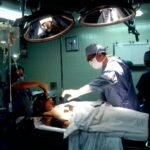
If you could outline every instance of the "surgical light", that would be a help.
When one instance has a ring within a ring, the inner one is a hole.
[[[64,13],[57,13],[59,14],[53,13],[46,13],[42,14],[42,12],[36,12],[36,13],[26,18],[25,19],[24,26],[25,24],[23,31],[24,29],[24,33],[23,35],[26,41],[33,42],[41,42],[51,40],[60,36],[65,33],[69,30],[71,29],[71,28],[74,24],[75,23],[73,18],[70,14]]]
[[[129,5],[125,4],[127,5],[101,5],[92,9],[81,12],[80,23],[81,25],[86,26],[103,26],[110,25],[127,21],[128,20],[129,20],[135,16],[135,12],[133,8]]]

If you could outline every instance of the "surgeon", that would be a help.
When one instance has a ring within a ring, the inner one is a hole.
[[[96,91],[100,91],[102,95],[103,100],[108,102],[112,105],[116,107],[122,107],[136,110],[140,110],[139,104],[137,98],[134,87],[132,79],[132,76],[129,68],[125,62],[119,58],[112,56],[108,56],[106,52],[106,48],[99,44],[92,44],[88,46],[87,46],[85,50],[86,52],[86,57],[87,61],[91,66],[92,68],[100,70],[101,72],[100,76],[91,82],[78,89],[68,89],[63,91],[62,96],[63,97],[64,97],[69,94],[68,100],[71,100],[88,93]]]

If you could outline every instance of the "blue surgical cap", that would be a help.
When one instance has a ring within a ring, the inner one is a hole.
[[[98,52],[106,52],[106,48],[99,44],[92,44],[88,46],[87,46],[85,50],[86,50],[86,56],[88,56],[92,54],[96,54]]]

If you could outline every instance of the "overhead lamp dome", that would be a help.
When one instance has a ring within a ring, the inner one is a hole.
[[[86,26],[103,26],[110,25],[118,23],[124,22],[131,19],[132,18],[136,15],[135,10],[129,5],[103,5],[99,6],[94,8],[95,9],[86,10],[86,11],[81,13],[80,22],[81,25]]]
[[[30,19],[25,19],[28,20],[24,22],[24,32],[23,37],[24,37],[26,41],[33,42],[39,42],[48,41],[56,38],[62,35],[67,32],[67,31],[71,29],[71,28],[74,24],[74,20],[72,16],[71,15],[63,14],[64,13],[58,14],[52,14],[52,13],[41,15],[43,13],[40,13],[40,17],[35,17],[31,16]],[[33,15],[36,16],[38,15]]]

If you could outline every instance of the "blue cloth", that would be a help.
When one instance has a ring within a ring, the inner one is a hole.
[[[148,137],[148,127],[147,129],[149,115],[148,114],[139,112],[134,110],[118,107],[113,107],[110,105],[106,103],[101,103],[97,101],[91,102],[87,102],[83,101],[85,102],[69,102],[69,104],[73,106],[73,114],[72,119],[69,126],[66,129],[64,133],[64,138],[69,137],[69,150],[122,150],[122,147],[121,138],[137,141],[146,141]]]
[[[12,89],[11,93],[12,95],[12,110],[15,116],[15,117],[24,116],[30,116],[28,117],[32,116],[32,94],[30,90],[31,89]],[[3,91],[3,105],[6,109],[8,112],[9,110],[10,96],[9,85],[6,85]]]
[[[89,132],[99,132],[107,134],[107,136],[109,136],[128,139],[138,141],[146,141],[148,137],[148,120],[149,116],[148,114],[137,111],[130,109],[119,107],[113,107],[108,103],[102,103],[98,105],[98,101],[90,102],[72,102],[68,103],[73,106],[73,111],[72,118],[69,125],[66,129],[64,133],[64,138],[74,134],[79,130],[81,130]]]
[[[120,59],[116,57],[108,57],[108,62],[105,68],[103,68],[102,73],[100,76],[93,81],[89,83],[90,87],[91,87],[92,91],[101,91],[102,93],[102,99],[110,103],[114,106],[122,107],[127,108],[133,109],[135,110],[139,110],[139,103],[136,94],[133,84],[133,82],[131,72],[128,66]]]
[[[90,132],[81,131],[81,130],[77,133],[79,134],[75,134],[70,137],[69,138],[69,150],[123,150],[123,149],[122,145],[121,140],[120,138],[112,137],[105,136],[105,134],[96,132],[88,133]]]

